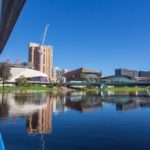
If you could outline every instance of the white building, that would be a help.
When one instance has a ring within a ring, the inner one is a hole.
[[[46,83],[48,82],[48,78],[47,74],[44,73],[40,71],[34,70],[29,68],[15,67],[11,67],[10,73],[11,71],[11,76],[9,80],[7,81],[13,83],[17,82],[16,81],[16,79],[17,79],[21,76],[23,76],[27,78],[28,82],[35,83]]]
[[[61,81],[62,77],[64,73],[68,72],[68,69],[62,69],[58,67],[54,67],[52,72],[53,74],[53,78],[57,81]]]

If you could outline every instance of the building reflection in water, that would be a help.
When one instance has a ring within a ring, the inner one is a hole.
[[[52,128],[52,106],[53,102],[52,100],[48,100],[46,103],[46,107],[45,107],[29,116],[28,118],[27,116],[26,129],[27,127],[27,132],[30,134],[38,134],[36,133],[43,134],[47,134],[51,132]]]
[[[69,109],[65,104],[66,104],[66,95],[55,95],[55,100],[53,100],[53,113],[57,115],[58,114],[61,112],[65,112],[70,110]]]
[[[45,93],[41,94],[19,94],[9,93],[11,94],[0,95],[0,119],[6,119],[9,117],[14,118],[22,116],[26,118],[27,118],[26,121],[27,132],[30,134],[36,134],[34,133],[45,134],[50,133],[52,128],[52,109],[53,101],[54,99],[49,95]]]
[[[105,92],[105,94],[103,93],[102,101],[109,103],[113,103],[116,104],[116,110],[123,111],[124,111],[140,108],[146,107],[150,107],[150,95],[149,91],[145,91],[141,92],[110,92],[106,94]]]
[[[7,98],[4,94],[3,92],[0,96],[1,97],[0,102],[0,118],[3,118],[4,119],[8,117],[8,113],[9,109],[7,102]]]
[[[0,94],[0,121],[4,121],[9,117],[16,118],[16,119],[21,116],[25,117],[26,119],[26,128],[29,135],[32,134],[47,134],[52,132],[52,113],[57,114],[64,111],[69,111],[70,109],[74,109],[78,111],[83,112],[92,111],[93,109],[102,108],[104,103],[111,103],[116,105],[116,110],[123,111],[136,108],[143,107],[150,107],[150,97],[146,97],[142,95],[141,97],[137,96],[131,96],[134,94],[127,96],[122,96],[122,94],[117,96],[103,94],[102,97],[97,93],[90,93],[90,94],[83,92],[72,92],[74,93],[69,93],[65,95],[50,95],[45,93],[39,94],[19,94],[11,93],[3,95],[4,94]],[[136,95],[140,93],[135,93]]]
[[[150,98],[148,97],[139,97],[141,98],[137,97],[136,96],[136,100],[135,98],[131,98],[127,101],[129,102],[123,103],[116,103],[116,109],[119,110],[123,111],[131,109],[134,109],[146,107],[150,107]]]
[[[66,98],[66,106],[70,108],[75,109],[81,112],[85,112],[90,111],[94,109],[99,108],[103,106],[101,99],[102,98],[98,95],[92,94],[88,94],[84,92],[76,92],[69,94]]]

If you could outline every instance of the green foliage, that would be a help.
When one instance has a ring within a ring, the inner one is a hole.
[[[47,91],[52,90],[49,88],[44,86],[38,85],[28,85],[26,86],[21,86],[23,87],[19,86],[7,87],[5,87],[5,91],[9,91],[13,90],[11,91],[15,90],[16,92],[16,90],[21,91],[30,91],[34,90],[38,91],[42,90]],[[2,90],[1,86],[0,89],[1,90]]]
[[[17,85],[23,87],[28,85],[28,82],[25,76],[21,75],[23,76],[20,76],[17,80],[16,78]]]
[[[134,92],[138,91],[138,92],[142,91],[146,91],[148,89],[145,87],[108,87],[104,90],[106,91],[110,91],[123,92]]]

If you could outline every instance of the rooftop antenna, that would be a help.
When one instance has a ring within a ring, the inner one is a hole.
[[[42,54],[43,53],[42,46],[44,45],[47,34],[48,28],[49,28],[49,24],[47,24],[45,28],[42,41],[39,47],[39,53]]]

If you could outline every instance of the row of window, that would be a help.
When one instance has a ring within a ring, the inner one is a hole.
[[[40,76],[38,77],[27,78],[28,81],[37,81],[44,82],[48,82],[48,79],[45,77]]]

